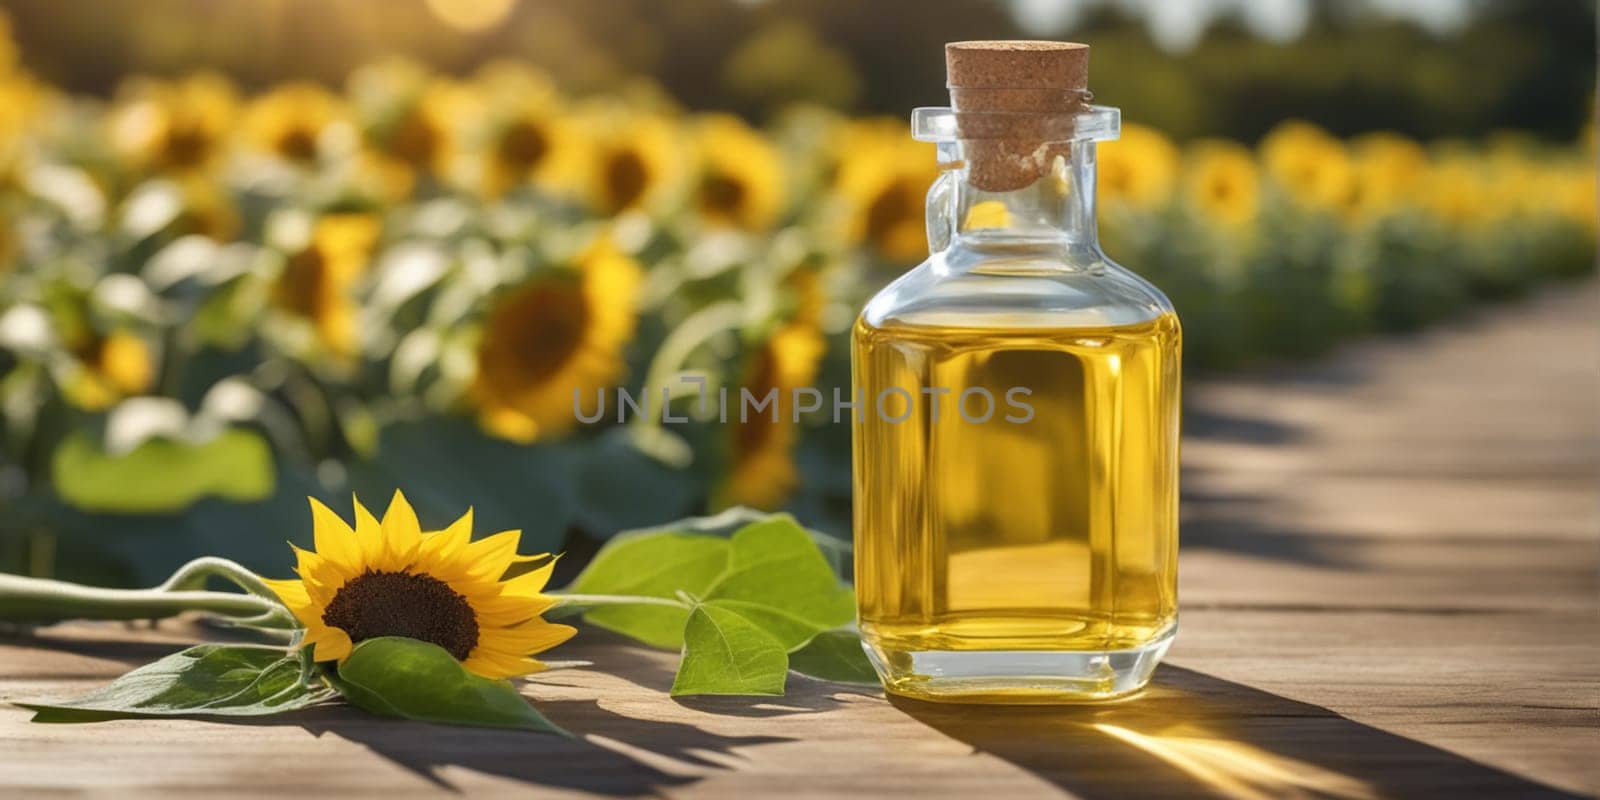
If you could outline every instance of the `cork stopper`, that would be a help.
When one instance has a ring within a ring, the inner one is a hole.
[[[1072,119],[1086,104],[1089,46],[1081,43],[1038,41],[971,41],[946,44],[947,82],[966,156],[969,182],[984,191],[999,192],[1024,188],[1050,171],[1057,156],[1070,157]]]

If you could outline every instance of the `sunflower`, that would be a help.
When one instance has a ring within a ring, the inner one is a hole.
[[[392,201],[407,198],[414,192],[421,178],[444,176],[450,172],[458,150],[457,122],[471,109],[464,91],[452,83],[432,77],[423,67],[405,60],[388,60],[361,68],[350,77],[350,92],[366,148],[362,165],[374,178],[381,195]]]
[[[700,167],[699,180],[694,195],[694,206],[702,219],[714,226],[726,226],[761,232],[773,224],[783,209],[785,181],[782,161],[773,146],[757,132],[732,115],[715,114],[702,117],[697,127],[697,145]]]
[[[219,184],[200,175],[190,174],[177,181],[180,211],[168,226],[168,232],[174,236],[189,235],[200,235],[218,242],[232,241],[239,233],[241,226],[240,216],[230,195],[223,191]]]
[[[7,75],[0,68],[0,187],[16,183],[26,143],[30,134],[42,126],[42,122],[48,118],[54,98],[50,90],[24,75]]]
[[[579,149],[583,142],[575,133],[558,92],[544,75],[525,66],[509,62],[495,62],[484,67],[461,95],[457,116],[464,119],[476,152],[477,187],[485,197],[496,198],[519,186],[532,183],[548,189],[570,189],[575,182],[580,165]]]
[[[237,97],[233,86],[225,77],[212,73],[200,73],[172,82],[136,78],[123,86],[116,105],[108,119],[111,142],[120,155],[137,170],[160,172],[200,172],[214,164],[223,152],[237,115]]]
[[[1491,219],[1499,210],[1499,199],[1493,191],[1483,165],[1469,157],[1459,155],[1446,158],[1429,170],[1423,182],[1420,198],[1422,207],[1445,222],[1460,225],[1474,225]]]
[[[381,522],[356,500],[354,528],[317,500],[312,499],[315,551],[296,549],[298,579],[265,581],[305,627],[303,644],[310,647],[315,661],[343,661],[362,640],[385,636],[401,636],[428,642],[446,650],[470,671],[493,680],[531,674],[545,666],[529,656],[560,644],[576,632],[572,627],[548,622],[539,616],[559,601],[542,593],[555,562],[549,556],[517,556],[520,531],[506,531],[471,542],[472,511],[441,531],[423,533],[414,510],[397,490]],[[546,563],[513,578],[502,579],[513,564],[542,560]]]
[[[1177,149],[1164,135],[1154,129],[1134,124],[1123,124],[1120,139],[1099,144],[1097,155],[1097,190],[1100,197],[1112,204],[1121,204],[1140,209],[1150,209],[1166,203],[1170,198],[1178,168],[1179,158]]]
[[[1207,217],[1230,227],[1240,227],[1253,221],[1259,206],[1259,175],[1253,158],[1248,150],[1235,143],[1217,141],[1200,143],[1193,148],[1186,180],[1187,195],[1191,205]]]
[[[846,240],[853,243],[867,243],[887,261],[903,264],[913,263],[927,256],[925,197],[929,187],[940,174],[932,145],[911,140],[903,126],[897,123],[866,122],[847,125],[839,135],[838,156],[836,160],[835,189],[846,205]]]
[[[125,397],[139,394],[149,389],[154,380],[154,368],[150,349],[141,338],[127,331],[116,330],[104,335],[89,333],[70,349],[77,360],[77,368],[66,384],[66,395],[76,406],[89,411],[98,411],[109,407]]]
[[[756,350],[746,366],[740,396],[747,390],[758,403],[776,389],[775,410],[756,412],[751,408],[748,417],[735,413],[731,419],[730,466],[728,474],[716,493],[717,507],[745,505],[774,511],[787,501],[798,482],[798,473],[792,457],[798,433],[794,417],[794,388],[812,385],[826,343],[819,331],[805,322],[795,321],[782,325]]]
[[[1427,152],[1417,143],[1399,134],[1378,132],[1363,135],[1353,140],[1351,149],[1354,179],[1344,205],[1345,214],[1354,219],[1369,219],[1389,213],[1399,205],[1414,202],[1429,168]]]
[[[652,114],[609,112],[589,116],[585,121],[585,137],[590,143],[584,180],[584,192],[591,206],[603,215],[614,216],[628,211],[656,209],[680,187],[683,170],[683,158],[675,126],[667,118]]]
[[[381,233],[382,222],[375,214],[359,213],[328,214],[316,221],[304,248],[289,256],[273,289],[272,300],[277,307],[311,323],[321,344],[337,355],[346,357],[355,350],[357,306],[350,295],[351,286],[366,271]]]
[[[600,242],[577,259],[576,269],[535,279],[505,294],[490,311],[477,350],[477,373],[470,392],[485,429],[519,443],[562,432],[574,425],[573,392],[590,397],[596,389],[604,389],[624,373],[622,351],[635,329],[635,299],[642,276],[637,264],[608,244]]]
[[[340,98],[321,86],[313,83],[289,83],[278,87],[253,101],[245,111],[244,126],[248,137],[255,147],[284,161],[303,166],[313,166],[325,150],[326,134],[334,126],[346,120],[348,112]]]
[[[1312,124],[1291,119],[1274,128],[1261,142],[1260,152],[1269,176],[1296,202],[1312,208],[1342,210],[1349,202],[1354,176],[1348,153],[1342,142]]]

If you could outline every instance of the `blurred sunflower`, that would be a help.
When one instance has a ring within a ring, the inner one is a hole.
[[[1097,154],[1097,189],[1099,198],[1111,205],[1120,204],[1147,210],[1169,202],[1178,171],[1179,157],[1177,149],[1168,138],[1157,130],[1136,124],[1123,124],[1120,139],[1100,143]]]
[[[362,67],[350,77],[350,94],[367,148],[366,166],[375,178],[379,192],[390,201],[410,197],[423,177],[445,177],[454,166],[459,144],[456,121],[467,114],[471,106],[458,86],[431,76],[423,67],[405,60],[390,60]]]
[[[770,392],[776,390],[775,411],[752,413],[744,420],[730,419],[729,467],[727,475],[717,491],[713,502],[719,509],[742,504],[769,511],[779,508],[788,500],[798,483],[798,472],[792,454],[799,434],[794,420],[793,389],[812,385],[826,345],[821,333],[810,324],[794,320],[778,327],[747,361],[741,383],[741,392],[748,390],[758,403]]]
[[[1299,120],[1290,120],[1275,127],[1261,142],[1260,153],[1269,175],[1295,202],[1312,208],[1341,211],[1348,202],[1354,177],[1348,153],[1342,143],[1314,125]]]
[[[630,113],[606,113],[593,115],[585,119],[585,138],[590,142],[584,186],[591,206],[603,215],[614,216],[627,211],[657,209],[677,191],[681,184],[684,168],[684,157],[675,126],[667,118],[652,114]]]
[[[580,168],[579,149],[584,141],[577,135],[557,91],[544,75],[518,63],[494,62],[480,70],[471,85],[465,88],[460,116],[469,119],[471,149],[476,155],[477,188],[485,197],[496,198],[521,185],[536,184],[547,190],[570,189]]]
[[[1473,225],[1490,219],[1499,211],[1498,204],[1500,200],[1491,191],[1486,173],[1481,164],[1468,158],[1446,156],[1428,172],[1420,196],[1421,205],[1441,220],[1455,225]]]
[[[348,112],[341,98],[319,85],[312,83],[290,83],[279,86],[251,102],[244,115],[244,127],[249,141],[259,150],[299,166],[314,166],[326,149],[326,134],[336,125],[348,120]]]
[[[356,500],[354,527],[312,498],[315,551],[296,549],[298,579],[264,581],[305,627],[302,645],[311,647],[315,661],[344,661],[358,643],[375,637],[399,636],[431,643],[449,652],[466,670],[494,680],[540,672],[546,665],[530,657],[569,639],[576,631],[570,626],[548,622],[540,616],[559,601],[542,593],[556,560],[547,555],[527,557],[517,555],[521,531],[505,531],[471,542],[472,511],[443,530],[423,533],[417,516],[403,494],[397,491],[381,521]],[[543,560],[539,567],[510,579],[503,579],[510,566]]]
[[[1359,136],[1351,142],[1351,149],[1354,178],[1344,203],[1347,216],[1356,219],[1372,219],[1391,213],[1399,205],[1413,203],[1429,168],[1427,152],[1415,141],[1395,133],[1377,132]]]
[[[773,224],[782,211],[786,187],[782,161],[772,145],[738,118],[723,113],[703,116],[695,126],[700,169],[693,204],[702,219],[716,226],[730,226],[752,231],[764,230]]]
[[[900,123],[867,122],[843,125],[836,148],[834,187],[845,206],[845,240],[853,244],[867,244],[886,260],[898,264],[914,263],[927,255],[925,199],[929,186],[938,178],[939,171],[933,146],[912,140]]]
[[[122,86],[108,121],[110,141],[119,155],[136,170],[162,172],[189,172],[206,170],[220,159],[232,133],[238,112],[237,94],[233,86],[224,76],[213,73],[198,73],[176,81],[165,81],[143,78],[131,79]]]
[[[239,233],[241,226],[240,216],[231,196],[215,181],[191,174],[178,179],[181,209],[166,230],[173,236],[200,235],[218,242],[232,241]]]
[[[1592,231],[1600,224],[1597,216],[1597,185],[1595,168],[1592,163],[1586,162],[1580,166],[1575,164],[1569,167],[1546,170],[1536,183],[1544,188],[1542,193],[1551,199],[1551,207],[1558,213]]]
[[[624,373],[622,350],[632,338],[636,322],[635,300],[643,274],[637,264],[607,243],[596,244],[578,258],[574,270],[538,278],[508,292],[490,309],[477,350],[477,373],[470,392],[484,427],[495,434],[521,443],[561,433],[575,424],[573,405],[575,391],[590,397],[598,389],[605,390]]]
[[[102,410],[127,397],[143,393],[152,386],[155,375],[152,356],[149,348],[142,339],[130,332],[118,329],[102,336],[86,329],[69,342],[69,348],[76,361],[75,368],[70,371],[63,385],[64,393],[73,404],[87,411]]]
[[[46,88],[21,74],[8,75],[0,68],[0,186],[15,183],[28,134],[37,127],[51,98],[51,94]]]
[[[1233,142],[1210,141],[1198,143],[1191,148],[1186,180],[1186,194],[1190,204],[1208,218],[1227,226],[1237,228],[1252,222],[1259,208],[1259,175],[1253,158],[1249,150]]]
[[[272,300],[275,306],[309,323],[321,345],[336,356],[348,356],[355,352],[357,339],[356,322],[358,307],[350,289],[369,266],[382,231],[382,221],[376,214],[362,213],[327,214],[315,221],[304,248],[289,255],[272,291]]]

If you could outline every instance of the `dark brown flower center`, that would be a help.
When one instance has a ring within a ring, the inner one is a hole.
[[[751,414],[746,418],[735,422],[732,442],[735,459],[741,461],[759,453],[775,435],[777,426],[787,420],[789,411],[783,404],[784,389],[776,387],[777,371],[775,359],[770,346],[762,349],[756,356],[747,373],[745,383],[759,403],[773,387],[779,388],[774,403],[777,409],[778,423],[773,423],[773,409]]]
[[[313,246],[289,258],[285,265],[283,273],[274,289],[274,299],[277,305],[297,315],[308,318],[315,318],[330,298],[326,257]]]
[[[632,206],[641,196],[648,183],[648,169],[638,154],[630,149],[623,149],[616,152],[606,161],[604,174],[609,206],[608,210],[614,213]]]
[[[714,173],[705,177],[701,186],[701,206],[709,213],[729,218],[735,217],[743,204],[745,196],[745,186],[741,182],[723,174]]]
[[[431,643],[443,648],[458,660],[465,660],[477,644],[479,629],[473,609],[465,598],[444,582],[431,576],[396,572],[377,572],[369,570],[347,582],[338,591],[323,613],[323,623],[346,631],[353,643],[384,636],[401,636]]]
[[[168,132],[162,155],[168,165],[179,168],[192,168],[204,163],[211,153],[212,140],[209,134],[199,124],[174,123]]]
[[[440,133],[419,109],[414,109],[406,115],[390,133],[387,142],[387,150],[397,158],[414,167],[425,168],[430,166],[442,141]]]
[[[550,147],[550,142],[542,129],[530,121],[520,119],[508,125],[499,138],[498,152],[501,162],[513,170],[524,171],[534,168],[542,162]]]
[[[314,161],[317,155],[317,135],[315,131],[303,126],[297,126],[284,131],[280,136],[277,143],[277,150],[280,155],[287,159],[299,162],[309,162]]]
[[[497,366],[511,369],[511,374],[491,374],[484,377],[513,391],[547,379],[561,370],[581,347],[589,319],[589,309],[577,285],[564,282],[533,286],[510,297],[494,312],[486,336],[484,355]]]

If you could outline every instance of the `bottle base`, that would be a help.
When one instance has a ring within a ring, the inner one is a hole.
[[[1032,705],[1102,702],[1133,694],[1145,687],[1175,636],[1175,626],[1153,640],[1136,648],[1093,651],[998,650],[937,650],[915,651],[886,649],[866,642],[864,647],[887,692],[904,697],[933,702]]]

